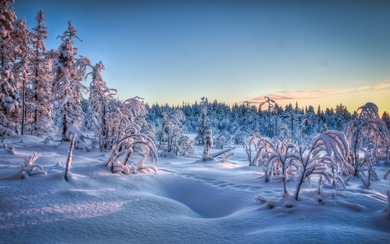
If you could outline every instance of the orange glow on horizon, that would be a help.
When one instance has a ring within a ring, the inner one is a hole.
[[[290,103],[294,105],[297,101],[300,108],[311,105],[316,111],[318,106],[323,110],[327,108],[335,108],[337,105],[342,104],[347,107],[350,112],[357,111],[358,108],[368,102],[373,102],[379,107],[379,114],[381,117],[384,111],[390,111],[390,82],[385,82],[372,86],[366,86],[351,88],[347,88],[337,89],[333,88],[329,89],[313,90],[304,90],[272,93],[245,100],[257,105],[264,100],[264,96],[267,96],[276,101],[280,106],[284,107]],[[242,103],[245,101],[241,101],[238,103]]]

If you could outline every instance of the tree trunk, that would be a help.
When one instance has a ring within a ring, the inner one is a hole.
[[[21,130],[21,135],[24,135],[25,128],[26,112],[26,72],[24,72],[22,92],[22,113]]]
[[[62,135],[63,141],[68,141],[67,137],[66,139],[67,125],[67,109],[68,103],[66,103],[64,107],[63,116],[63,128]]]
[[[78,135],[72,135],[72,136],[69,149],[68,153],[68,157],[67,160],[65,173],[64,177],[67,182],[69,180],[68,176],[70,171],[72,161],[74,144],[75,138]]]

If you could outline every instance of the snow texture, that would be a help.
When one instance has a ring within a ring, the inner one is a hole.
[[[333,242],[346,243],[386,243],[390,240],[389,203],[388,198],[389,180],[382,179],[388,167],[379,165],[376,169],[382,180],[372,182],[370,188],[364,187],[359,179],[353,177],[348,183],[345,191],[335,191],[333,185],[325,185],[319,194],[314,180],[311,187],[304,182],[298,202],[291,197],[283,197],[282,182],[273,182],[265,183],[259,167],[248,167],[247,156],[244,148],[237,147],[227,163],[221,163],[225,155],[220,155],[217,161],[195,162],[194,158],[177,157],[173,158],[160,158],[158,164],[159,173],[130,175],[113,174],[103,164],[110,154],[95,148],[89,152],[82,150],[73,150],[72,175],[67,183],[64,178],[65,165],[69,148],[69,141],[59,146],[43,144],[41,139],[31,136],[16,136],[6,138],[4,143],[12,146],[12,150],[5,147],[0,150],[0,243],[203,243],[329,243]],[[35,176],[25,180],[13,176],[19,171],[23,161],[30,165],[40,165],[47,174]],[[287,183],[291,190],[296,185],[296,181],[292,179]],[[203,146],[196,146],[197,155],[202,155]],[[41,156],[25,160],[36,152]],[[217,153],[217,149],[212,148],[210,154]]]

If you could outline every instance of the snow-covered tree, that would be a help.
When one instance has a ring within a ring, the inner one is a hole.
[[[153,138],[141,130],[146,123],[145,117],[147,112],[144,103],[137,97],[135,97],[122,102],[117,110],[118,117],[113,121],[113,126],[118,129],[118,137],[112,148],[112,153],[105,163],[106,167],[111,166],[111,171],[114,173],[118,172],[126,174],[132,173],[158,171],[153,166],[145,166],[144,163],[149,159],[153,162],[157,162],[157,150]],[[138,151],[142,154],[142,158],[135,164],[129,164],[130,158],[132,157],[133,153]]]
[[[2,71],[4,71],[9,68],[9,63],[13,53],[13,46],[11,34],[14,28],[13,24],[17,17],[12,7],[8,6],[8,2],[14,3],[14,0],[0,0],[0,10],[1,8],[0,15],[0,55],[1,55],[0,59]]]
[[[29,61],[31,81],[31,91],[28,97],[29,99],[31,117],[27,127],[31,134],[39,136],[54,130],[52,119],[52,82],[51,61],[49,56],[46,51],[45,40],[47,38],[48,32],[45,22],[46,19],[42,10],[40,10],[35,18],[37,21],[37,26],[33,28],[33,32],[31,34],[31,41],[33,49]]]
[[[209,161],[214,159],[211,157],[210,156],[210,151],[213,145],[213,137],[211,127],[204,132],[204,148],[202,158],[203,161]]]
[[[276,107],[278,106],[276,102],[272,99],[271,99],[267,96],[264,97],[266,100],[260,103],[259,106],[261,112],[263,106],[266,105],[267,107],[267,126],[266,135],[271,138],[276,135],[276,131],[278,127],[277,122],[278,121],[276,117],[277,115],[277,111]],[[274,117],[274,123],[271,122],[273,116]]]
[[[14,45],[14,60],[13,70],[15,81],[15,86],[19,91],[19,96],[21,100],[21,111],[19,116],[21,133],[23,135],[25,134],[26,130],[27,119],[31,116],[28,109],[30,102],[28,98],[30,91],[30,79],[31,73],[29,69],[30,60],[31,54],[31,50],[30,46],[31,42],[31,37],[30,32],[26,25],[26,20],[16,20],[14,23],[14,29],[11,34]]]
[[[8,2],[14,3],[14,0],[0,0],[0,66],[0,125],[4,127],[12,130],[17,133],[19,132],[19,122],[21,103],[19,95],[18,84],[16,84],[15,75],[14,73],[15,69],[14,65],[15,59],[15,55],[14,44],[12,36],[12,32],[14,31],[14,26],[13,24],[17,18],[13,10],[13,8],[8,5]]]
[[[300,147],[299,152],[294,155],[296,166],[299,172],[299,176],[294,195],[295,200],[299,200],[299,195],[301,187],[304,182],[311,184],[311,178],[314,174],[319,176],[319,190],[323,181],[324,182],[333,183],[339,189],[345,189],[344,182],[338,174],[341,173],[349,174],[353,173],[354,169],[348,162],[349,147],[345,136],[342,132],[329,130],[319,135],[314,138],[312,146],[308,149]]]
[[[54,66],[55,68],[55,74],[52,88],[56,102],[56,108],[61,118],[60,128],[63,141],[70,141],[70,135],[76,133],[70,129],[77,129],[81,126],[83,119],[83,113],[80,104],[81,94],[83,87],[81,82],[85,77],[85,67],[90,64],[87,58],[83,57],[76,59],[77,49],[72,45],[75,38],[79,39],[77,32],[70,20],[68,23],[68,29],[60,36],[62,43],[58,50],[58,56],[55,60]]]
[[[99,146],[101,151],[110,150],[114,142],[112,137],[114,133],[110,132],[112,124],[110,123],[113,118],[112,113],[115,112],[110,105],[110,101],[114,99],[113,97],[115,90],[108,88],[103,78],[101,73],[104,68],[103,62],[100,62],[94,66],[93,70],[90,74],[92,75],[92,80],[90,85],[90,89],[89,108],[95,131],[96,137],[98,138]],[[117,130],[120,128],[114,128]]]
[[[183,156],[188,157],[195,156],[195,149],[193,145],[195,142],[190,137],[182,134],[178,141],[177,150],[177,155],[179,156]]]
[[[164,143],[166,146],[165,150],[166,149],[168,153],[173,153],[176,155],[180,154],[179,153],[179,141],[182,136],[183,132],[183,125],[182,125],[185,120],[185,116],[183,112],[180,110],[174,110],[168,115],[165,113],[163,113],[163,119],[161,131],[160,136],[160,140],[159,147],[162,148]],[[182,141],[183,144],[186,141]]]
[[[237,144],[243,144],[244,146],[245,139],[250,135],[246,132],[244,132],[240,130],[237,130],[234,135],[234,143]]]
[[[226,147],[230,146],[232,142],[232,138],[230,134],[226,132],[225,132],[218,134],[215,138],[214,143],[217,149],[224,149],[222,148]]]
[[[350,153],[349,160],[355,169],[355,175],[361,179],[365,186],[369,187],[372,178],[378,178],[373,168],[374,161],[377,161],[383,152],[388,153],[387,151],[390,143],[390,137],[389,132],[384,122],[380,120],[378,113],[378,107],[373,103],[368,102],[363,106],[359,107],[360,113],[358,117],[347,124],[344,130],[350,146]]]
[[[147,112],[142,101],[137,97],[128,99],[122,102],[118,100],[110,97],[112,95],[107,95],[104,100],[107,103],[103,106],[99,105],[98,100],[89,104],[94,106],[95,112],[95,121],[97,126],[100,126],[101,132],[97,132],[98,139],[102,145],[104,150],[111,150],[115,142],[119,140],[128,128],[134,128],[131,130],[137,129],[137,131],[141,131],[143,127],[147,125],[145,118]],[[99,114],[95,111],[99,111],[99,107],[103,110],[104,107],[105,115],[103,119],[102,114]]]
[[[18,96],[21,101],[21,110],[15,119],[19,121],[20,126],[21,130],[21,134],[24,135],[25,131],[25,127],[27,118],[27,98],[29,77],[30,75],[28,68],[30,55],[31,55],[30,42],[30,32],[26,25],[26,21],[24,20],[16,20],[14,23],[14,27],[11,33],[14,48],[13,51],[14,54],[12,59],[13,65],[14,82],[12,83],[19,93]],[[19,131],[18,127],[16,130]]]
[[[198,124],[197,135],[196,140],[198,144],[203,145],[205,144],[205,137],[206,131],[211,130],[211,124],[210,120],[208,116],[208,99],[202,96],[200,106],[201,107],[200,114],[198,120]]]

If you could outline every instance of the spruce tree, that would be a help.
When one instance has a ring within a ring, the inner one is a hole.
[[[46,51],[45,40],[47,38],[48,32],[45,22],[46,19],[42,10],[37,13],[36,19],[37,21],[37,26],[33,29],[33,33],[31,33],[31,42],[33,50],[30,59],[31,81],[31,85],[32,89],[29,96],[31,107],[30,105],[31,120],[28,128],[31,134],[38,136],[53,130],[53,125],[51,117],[52,115],[52,104],[50,101],[53,99],[52,94],[52,83],[51,85],[52,76],[51,67],[52,63],[48,54]]]
[[[57,114],[61,117],[59,126],[63,141],[69,141],[71,134],[81,126],[83,119],[83,114],[80,103],[81,97],[81,92],[83,87],[81,83],[84,78],[85,66],[88,62],[84,57],[77,59],[75,58],[77,54],[77,49],[72,45],[75,38],[80,40],[77,35],[77,31],[69,20],[68,22],[68,29],[59,37],[63,41],[58,50],[58,55],[54,62],[55,72],[53,86],[53,91],[56,103]]]
[[[21,104],[15,80],[14,67],[14,44],[12,40],[12,33],[14,30],[14,22],[17,18],[12,8],[8,4],[8,2],[14,3],[12,0],[0,0],[0,126],[13,130],[14,132],[18,132],[18,121]]]

